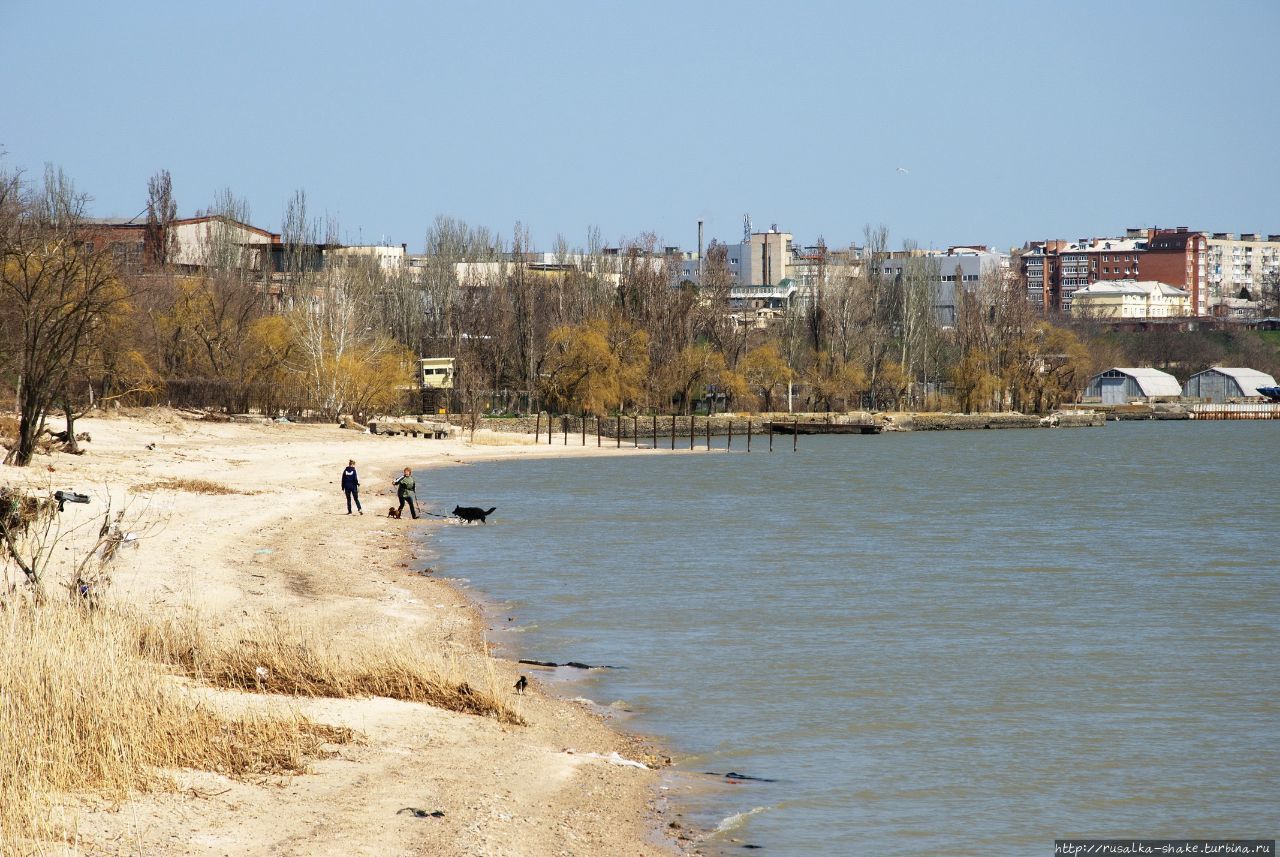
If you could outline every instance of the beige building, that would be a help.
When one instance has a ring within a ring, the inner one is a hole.
[[[1243,289],[1256,301],[1265,277],[1280,270],[1280,234],[1263,235],[1257,234],[1207,233],[1202,264],[1203,278],[1209,293],[1209,305],[1214,306],[1225,305],[1227,300],[1240,298]]]
[[[1076,318],[1109,319],[1133,319],[1183,317],[1192,315],[1190,292],[1155,281],[1120,280],[1093,283],[1074,292],[1071,305],[1071,315]]]
[[[405,245],[399,245],[374,245],[332,246],[325,250],[326,266],[331,268],[354,267],[369,265],[389,274],[406,269],[408,256]]]
[[[280,235],[223,216],[207,215],[173,221],[169,228],[168,238],[170,245],[168,262],[184,270],[194,270],[209,267],[244,267],[258,271],[270,269],[269,256],[273,248],[280,244]]]

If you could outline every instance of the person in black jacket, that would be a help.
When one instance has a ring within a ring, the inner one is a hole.
[[[363,512],[358,495],[359,480],[354,460],[349,460],[348,466],[343,470],[341,483],[346,499],[348,515],[352,514],[352,501],[354,500],[356,508],[362,516]]]

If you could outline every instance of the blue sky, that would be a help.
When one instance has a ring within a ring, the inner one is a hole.
[[[60,165],[92,199],[95,216],[132,216],[144,207],[148,176],[170,169],[181,215],[206,207],[223,187],[248,200],[254,223],[278,231],[289,195],[304,188],[311,208],[336,218],[347,243],[387,240],[418,250],[433,217],[442,213],[510,235],[516,220],[529,226],[536,246],[548,250],[559,233],[578,246],[594,224],[608,242],[652,231],[666,244],[695,245],[697,218],[706,219],[708,238],[736,241],[746,212],[760,229],[775,223],[801,240],[848,244],[870,223],[886,223],[894,245],[907,237],[927,246],[1111,234],[1138,225],[1184,225],[1206,230],[1280,232],[1280,108],[1280,2],[1094,2],[698,3],[694,2],[326,3],[322,2],[118,3],[0,1],[0,144],[6,168],[38,173],[46,162]]]

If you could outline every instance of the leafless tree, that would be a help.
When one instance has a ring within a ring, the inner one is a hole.
[[[67,397],[72,374],[96,327],[128,298],[125,287],[116,274],[109,252],[81,240],[86,199],[60,170],[48,166],[41,187],[31,188],[11,184],[15,204],[5,203],[5,214],[12,219],[0,227],[0,294],[4,295],[0,307],[15,337],[19,383],[18,406],[20,424],[18,442],[5,459],[22,467],[30,462],[50,408]]]
[[[177,237],[172,228],[177,215],[177,206],[173,197],[171,176],[167,170],[162,170],[150,178],[148,182],[147,222],[146,231],[146,246],[151,257],[148,261],[150,267],[161,270],[166,269],[171,259],[178,252]]]

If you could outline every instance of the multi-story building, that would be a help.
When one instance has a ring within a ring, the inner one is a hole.
[[[1161,282],[1122,280],[1118,281],[1095,282],[1074,292],[1071,308],[1072,317],[1108,320],[1184,317],[1192,314],[1190,293]]]
[[[1073,242],[1058,240],[1032,243],[1020,256],[1020,271],[1030,301],[1045,312],[1070,312],[1073,294],[1094,282],[1132,280],[1139,276],[1140,259],[1146,248],[1145,240],[1133,234],[1137,230],[1132,230],[1125,238],[1083,238]]]
[[[1009,268],[1010,256],[986,247],[966,247],[956,246],[943,251],[918,251],[914,253],[893,254],[890,258],[883,260],[881,273],[895,277],[904,276],[907,266],[916,260],[927,264],[935,314],[939,323],[946,328],[955,324],[957,312],[958,294],[961,289],[975,289],[984,277]]]
[[[1259,234],[1212,233],[1205,239],[1204,280],[1210,302],[1214,307],[1228,306],[1233,299],[1250,298],[1257,301],[1265,280],[1280,273],[1280,234],[1269,234],[1264,238]]]
[[[1029,244],[1020,257],[1019,267],[1031,302],[1046,312],[1070,312],[1073,293],[1091,283],[1132,279],[1155,281],[1187,291],[1193,316],[1241,315],[1241,301],[1257,297],[1265,280],[1280,273],[1280,234],[1266,235],[1198,232],[1182,226],[1171,229],[1129,229],[1124,238],[1080,240],[1076,242],[1046,241]]]
[[[1147,279],[1158,281],[1187,291],[1190,296],[1191,314],[1198,316],[1209,315],[1211,306],[1208,293],[1204,286],[1204,275],[1205,233],[1189,231],[1185,226],[1172,229],[1153,229],[1142,260],[1142,276]]]

